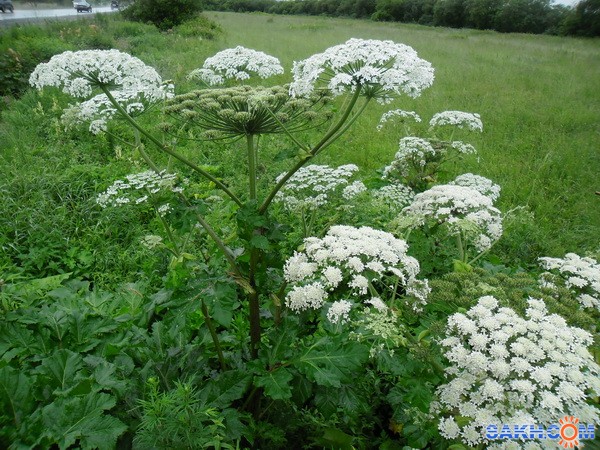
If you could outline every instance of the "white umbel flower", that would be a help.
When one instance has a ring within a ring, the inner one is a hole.
[[[459,111],[442,111],[444,112],[436,113],[431,119],[429,124],[432,128],[444,126],[454,126],[458,128],[481,132],[483,131],[483,125],[479,114]]]
[[[205,60],[202,68],[192,71],[187,77],[191,79],[199,79],[210,85],[217,85],[222,84],[228,79],[234,79],[239,81],[249,79],[253,74],[258,76],[263,79],[276,75],[285,73],[283,68],[277,58],[262,52],[246,48],[242,46],[224,50]]]
[[[343,44],[328,48],[325,52],[314,55],[302,61],[294,62],[293,70],[294,80],[290,88],[291,95],[300,97],[310,95],[321,80],[333,95],[339,95],[346,91],[353,91],[359,86],[365,95],[376,98],[381,102],[387,102],[393,97],[404,94],[414,97],[419,96],[422,90],[432,85],[434,78],[434,72],[430,63],[418,57],[416,51],[408,46],[388,41],[357,39],[353,38]]]

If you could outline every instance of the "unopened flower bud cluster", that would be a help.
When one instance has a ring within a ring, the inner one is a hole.
[[[527,318],[522,318],[510,308],[500,307],[495,297],[487,296],[479,299],[478,303],[465,314],[457,313],[448,318],[447,337],[441,342],[450,365],[446,370],[449,381],[437,389],[438,402],[433,403],[432,412],[436,414],[451,413],[440,421],[439,428],[443,436],[449,439],[457,439],[471,446],[485,444],[484,431],[488,424],[536,424],[544,426],[554,423],[567,413],[576,417],[583,423],[599,423],[599,408],[586,400],[600,393],[600,368],[587,348],[593,341],[592,335],[581,329],[568,326],[563,318],[555,314],[549,315],[543,300],[528,299]],[[472,420],[468,425],[459,425],[453,416],[459,416]]]
[[[404,290],[407,297],[413,297],[418,305],[425,303],[429,290],[427,280],[418,280],[419,264],[416,259],[407,255],[408,246],[405,241],[395,238],[392,234],[367,227],[358,228],[338,225],[331,228],[323,238],[310,237],[304,240],[304,250],[293,254],[284,264],[284,276],[291,288],[286,297],[286,306],[295,311],[323,308],[328,302],[334,302],[336,296],[342,295],[344,300],[360,303],[370,304],[379,310],[385,310],[385,305],[378,295],[376,301],[373,294],[374,282],[381,284],[385,290],[397,282]],[[341,320],[345,319],[349,311],[347,303],[337,303],[330,315],[330,319]]]
[[[575,294],[582,307],[587,308],[592,308],[600,311],[600,264],[594,259],[590,257],[582,257],[574,253],[567,253],[564,258],[556,258],[546,257],[538,258],[542,267],[550,272],[543,273],[541,277],[542,286],[549,288],[553,288],[557,285],[565,286]]]

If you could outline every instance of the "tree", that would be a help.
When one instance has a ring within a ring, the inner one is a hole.
[[[595,36],[600,36],[600,0],[581,0],[576,6],[569,15],[568,15],[563,24],[563,34],[586,36],[592,37]]]
[[[468,27],[479,29],[493,29],[496,16],[503,4],[503,0],[466,0],[465,5],[466,12],[465,25]]]
[[[539,34],[543,33],[548,29],[549,23],[549,16],[551,11],[550,0],[507,0],[498,12],[496,16],[495,29],[502,32],[510,32],[533,33]]]
[[[437,0],[435,3],[433,13],[434,25],[447,26],[456,28],[460,28],[464,26],[466,13],[465,8],[465,0]]]

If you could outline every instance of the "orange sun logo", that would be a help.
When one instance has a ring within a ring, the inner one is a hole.
[[[578,436],[579,438],[579,430],[577,424],[579,423],[579,419],[572,416],[565,416],[564,418],[559,420],[561,427],[559,433],[561,438],[558,444],[562,446],[566,449],[569,448],[573,448],[579,445]]]

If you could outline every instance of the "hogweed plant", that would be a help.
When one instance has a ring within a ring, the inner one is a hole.
[[[338,200],[349,201],[367,189],[356,177],[359,168],[349,164],[331,168],[312,161],[346,133],[372,101],[387,103],[402,95],[417,97],[434,82],[433,68],[411,48],[389,41],[353,39],[294,64],[289,86],[260,87],[236,86],[212,87],[173,96],[174,88],[140,60],[117,50],[66,52],[37,67],[29,80],[35,88],[56,87],[84,101],[65,112],[66,121],[89,124],[91,133],[110,132],[110,122],[118,118],[133,129],[136,141],[130,143],[150,169],[116,181],[96,198],[100,207],[152,207],[166,236],[147,234],[140,244],[149,249],[168,248],[179,266],[192,267],[176,280],[178,292],[198,304],[206,333],[200,333],[210,366],[197,393],[198,409],[217,407],[227,412],[225,425],[233,437],[246,433],[239,414],[253,414],[245,423],[263,420],[265,415],[317,406],[332,415],[344,409],[348,428],[360,427],[363,419],[355,408],[339,403],[388,389],[398,408],[404,408],[406,383],[429,391],[444,373],[431,349],[437,344],[429,340],[428,281],[419,277],[420,263],[410,255],[407,242],[388,232],[365,226],[333,225],[317,238],[313,221],[320,208]],[[540,407],[553,412],[560,402],[593,419],[593,411],[582,406],[590,375],[598,370],[589,364],[584,349],[589,337],[568,327],[552,316],[546,316],[540,303],[532,303],[529,322],[497,308],[489,299],[474,310],[468,328],[458,316],[453,317],[445,347],[464,348],[447,354],[452,365],[447,374],[458,380],[439,390],[441,410],[446,414],[463,407],[462,415],[484,413],[500,397],[516,404],[492,412],[503,420],[530,400],[535,400],[532,418],[543,418]],[[443,133],[449,127],[482,131],[478,115],[451,111],[434,116],[430,123],[432,138],[403,137],[395,162],[386,170],[390,178],[411,179],[411,171],[420,170],[408,186],[393,180],[388,185],[364,194],[396,211],[396,226],[405,231],[426,225],[456,239],[460,261],[472,263],[491,247],[502,234],[501,213],[492,205],[500,193],[497,184],[470,173],[415,195],[429,175],[430,157],[446,157],[450,149],[469,154],[471,148]],[[190,75],[210,85],[243,81],[255,75],[263,79],[283,72],[279,60],[260,52],[239,47],[218,53]],[[545,332],[550,325],[574,339],[566,344],[573,369],[550,365],[542,388],[568,387],[564,397],[556,398],[526,386],[528,369],[537,370],[533,344],[538,343],[552,361],[557,359],[547,342],[557,344],[556,335],[529,336],[536,330]],[[201,151],[207,140],[230,145],[237,164],[231,178],[218,176],[206,164]],[[302,245],[287,251],[284,225],[273,218],[276,204],[282,205],[305,226]],[[480,354],[489,343],[490,357],[501,358],[510,350],[525,361],[518,366],[494,364],[488,383],[482,378],[484,357],[474,358],[470,369],[467,345]],[[270,153],[261,146],[268,134],[293,147],[271,172]],[[473,430],[447,424],[440,427],[443,436],[477,445]],[[147,128],[136,118],[141,112],[164,112],[155,128]],[[384,119],[421,120],[416,114],[396,111]],[[189,254],[191,233],[202,233],[202,242],[193,241],[202,258]],[[503,376],[512,383],[509,390],[491,382]],[[492,319],[497,315],[508,324],[520,324],[508,330]],[[337,431],[325,439],[329,445],[339,446]],[[474,393],[474,407],[464,407],[465,395]],[[431,363],[431,368],[415,369],[416,361]],[[301,139],[304,130],[311,130],[312,142]],[[184,176],[177,174],[175,162],[180,162]],[[498,335],[478,331],[480,324]],[[469,380],[457,397],[452,393]],[[352,386],[355,379],[367,391]],[[475,333],[471,339],[459,333]],[[247,441],[259,439],[259,431]],[[426,417],[423,406],[418,417]]]

